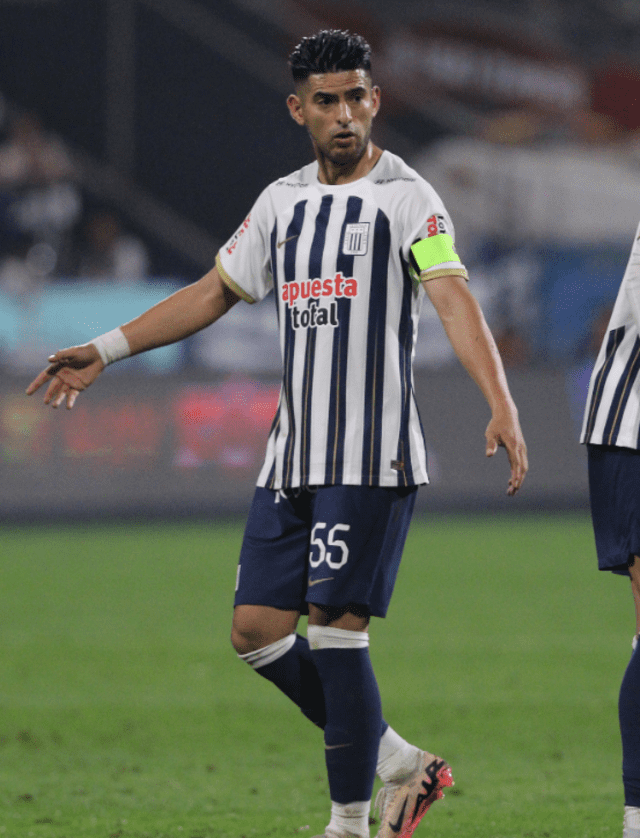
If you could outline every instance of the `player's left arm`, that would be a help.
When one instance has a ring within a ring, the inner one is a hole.
[[[434,306],[457,356],[481,390],[491,409],[491,418],[486,430],[486,453],[489,457],[494,455],[500,446],[506,449],[511,469],[507,493],[512,496],[520,489],[528,468],[527,449],[520,426],[517,408],[510,393],[503,365],[499,353],[480,306],[468,287],[466,280],[462,276],[451,275],[422,281],[426,292]]]
[[[198,281],[184,287],[118,329],[127,352],[116,357],[126,357],[179,341],[214,323],[239,301],[240,297],[223,279],[217,267],[214,267]],[[42,386],[46,384],[45,402],[55,408],[65,401],[68,409],[72,408],[78,395],[92,384],[105,368],[105,362],[97,347],[95,339],[88,343],[59,350],[48,358],[49,364],[31,383],[26,390],[27,395],[32,395]]]

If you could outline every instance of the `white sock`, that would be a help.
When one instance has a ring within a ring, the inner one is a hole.
[[[389,726],[381,738],[376,771],[378,775],[385,783],[403,779],[409,775],[416,767],[421,751],[406,741]]]
[[[338,836],[342,836],[345,832],[350,836],[358,836],[358,838],[369,838],[369,814],[371,802],[369,801],[354,802],[346,804],[340,804],[332,801],[331,814],[331,820],[326,829],[328,835],[333,832]]]
[[[624,827],[629,829],[640,830],[640,807],[625,806],[624,813]]]
[[[369,644],[369,636],[367,631],[360,632],[329,626],[321,626],[309,625],[307,628],[307,637],[309,644],[310,650],[319,650],[332,648],[335,649],[347,648],[352,649],[368,648]]]
[[[265,647],[245,654],[239,654],[238,657],[248,663],[252,668],[257,669],[268,664],[273,662],[288,652],[295,644],[296,634],[293,633]]]

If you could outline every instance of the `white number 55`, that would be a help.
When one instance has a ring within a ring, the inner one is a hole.
[[[350,529],[350,525],[342,524],[336,524],[328,533],[326,540],[326,547],[320,535],[316,531],[326,529],[327,525],[325,522],[318,522],[314,527],[311,534],[311,545],[317,547],[318,551],[318,555],[315,559],[313,548],[310,552],[309,557],[309,563],[312,568],[317,568],[324,560],[330,569],[337,570],[344,566],[348,560],[349,554],[349,549],[346,543],[342,540],[335,538],[335,534],[341,532],[348,532]],[[333,547],[338,548],[341,552],[340,558],[336,559],[332,559],[332,551],[328,550],[327,547]]]

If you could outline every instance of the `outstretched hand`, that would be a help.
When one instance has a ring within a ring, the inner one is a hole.
[[[509,415],[505,417],[492,417],[486,430],[486,457],[493,457],[500,446],[506,449],[511,471],[507,492],[508,496],[514,496],[520,488],[522,484],[528,469],[528,461],[527,450],[523,435],[517,417]]]
[[[87,388],[95,380],[105,367],[96,348],[92,343],[61,350],[52,355],[48,359],[50,365],[33,380],[26,390],[26,395],[32,395],[44,384],[49,384],[45,394],[44,402],[57,409],[65,400],[67,409],[72,408],[79,393]]]

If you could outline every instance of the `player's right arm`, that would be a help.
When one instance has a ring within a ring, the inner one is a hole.
[[[215,267],[198,281],[181,289],[152,307],[136,318],[120,327],[122,333],[128,345],[129,354],[133,355],[179,341],[203,329],[221,317],[241,298],[225,284],[216,266]],[[45,403],[58,408],[65,400],[68,410],[72,407],[79,392],[87,388],[103,371],[105,364],[93,342],[60,350],[48,358],[49,366],[38,375],[25,391],[29,396],[45,384],[49,384],[45,396]]]

